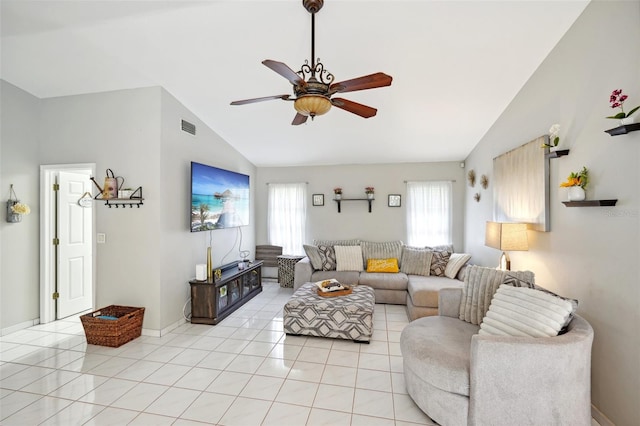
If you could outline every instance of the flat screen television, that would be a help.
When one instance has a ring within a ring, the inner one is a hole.
[[[194,162],[191,162],[191,231],[194,232],[245,226],[249,225],[250,176]]]

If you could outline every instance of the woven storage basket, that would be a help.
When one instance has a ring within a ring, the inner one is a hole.
[[[145,307],[131,307],[114,305],[110,305],[93,312],[80,316],[86,335],[87,343],[97,345],[114,347],[118,347],[140,336],[144,314]],[[98,315],[118,317],[114,320],[97,318]]]

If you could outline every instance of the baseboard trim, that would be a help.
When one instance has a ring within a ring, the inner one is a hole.
[[[183,318],[164,328],[160,330],[154,329],[147,329],[143,328],[141,332],[143,336],[157,337],[161,337],[169,333],[173,330],[182,325],[187,321]]]
[[[39,324],[40,322],[39,318],[36,318],[36,319],[25,321],[6,328],[0,329],[0,336],[5,336],[12,333],[31,327]]]
[[[615,426],[615,424],[609,419],[596,407],[592,404],[591,407],[591,412],[592,418],[598,422],[601,426]]]

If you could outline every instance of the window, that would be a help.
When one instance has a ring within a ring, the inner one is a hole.
[[[452,243],[452,233],[451,229],[452,217],[452,183],[448,181],[431,181],[427,182],[407,182],[407,237],[408,245],[415,246],[432,246]]]
[[[289,183],[285,184],[269,184],[268,199],[268,234],[269,244],[283,247],[283,254],[293,255],[304,254],[303,245],[305,241],[306,211],[306,184],[302,183]]]

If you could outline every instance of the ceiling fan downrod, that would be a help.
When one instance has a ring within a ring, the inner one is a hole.
[[[312,84],[317,83],[327,86],[334,80],[334,76],[325,69],[319,58],[318,57],[316,62],[315,49],[315,14],[323,7],[324,0],[303,0],[303,5],[307,11],[311,14],[311,65],[306,59],[299,72],[297,72],[303,79]],[[319,92],[326,92],[327,87],[322,87]],[[309,75],[309,79],[305,78]]]

